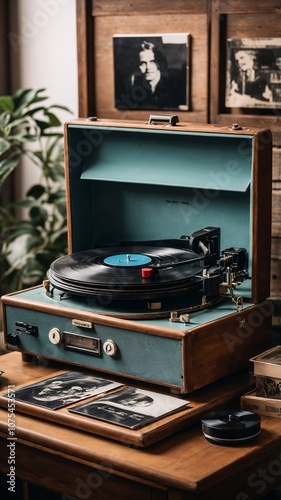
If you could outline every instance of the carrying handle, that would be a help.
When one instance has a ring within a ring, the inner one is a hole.
[[[179,119],[177,115],[150,115],[148,124],[152,124],[154,122],[167,122],[169,125],[176,126],[176,125],[179,121]]]

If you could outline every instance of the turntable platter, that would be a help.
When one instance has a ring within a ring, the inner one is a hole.
[[[52,285],[62,290],[83,295],[109,295],[113,298],[120,299],[148,299],[179,295],[199,281],[196,277],[202,270],[197,254],[190,249],[171,248],[142,245],[133,245],[131,246],[121,246],[110,248],[98,248],[70,254],[55,260],[51,265],[47,275]]]

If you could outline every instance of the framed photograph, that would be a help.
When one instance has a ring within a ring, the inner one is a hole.
[[[266,108],[270,109],[281,108],[281,38],[243,38],[239,39],[227,39],[227,60],[226,83],[226,96],[225,103],[226,107],[255,108]]]
[[[163,34],[113,35],[114,74],[115,108],[122,110],[137,110],[141,109],[162,110],[185,110],[189,109],[190,51],[190,36],[186,32],[176,34]]]
[[[19,401],[33,405],[55,410],[90,397],[109,391],[123,385],[106,379],[96,377],[78,372],[72,372],[67,372],[48,378],[36,383],[20,388],[15,391],[15,402]]]

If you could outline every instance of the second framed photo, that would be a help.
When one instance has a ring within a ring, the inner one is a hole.
[[[243,38],[239,39],[227,39],[227,46],[226,98],[225,107],[254,108],[265,108],[272,109],[281,108],[281,38]]]

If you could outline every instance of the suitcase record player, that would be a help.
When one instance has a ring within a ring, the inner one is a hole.
[[[151,116],[149,123],[91,119],[73,120],[65,125],[66,186],[68,218],[69,253],[53,262],[42,286],[2,296],[6,348],[20,351],[25,359],[35,356],[57,360],[106,373],[168,387],[172,392],[185,394],[248,367],[249,359],[270,346],[271,304],[266,300],[269,295],[271,226],[271,131],[251,128],[182,124],[174,117]]]

